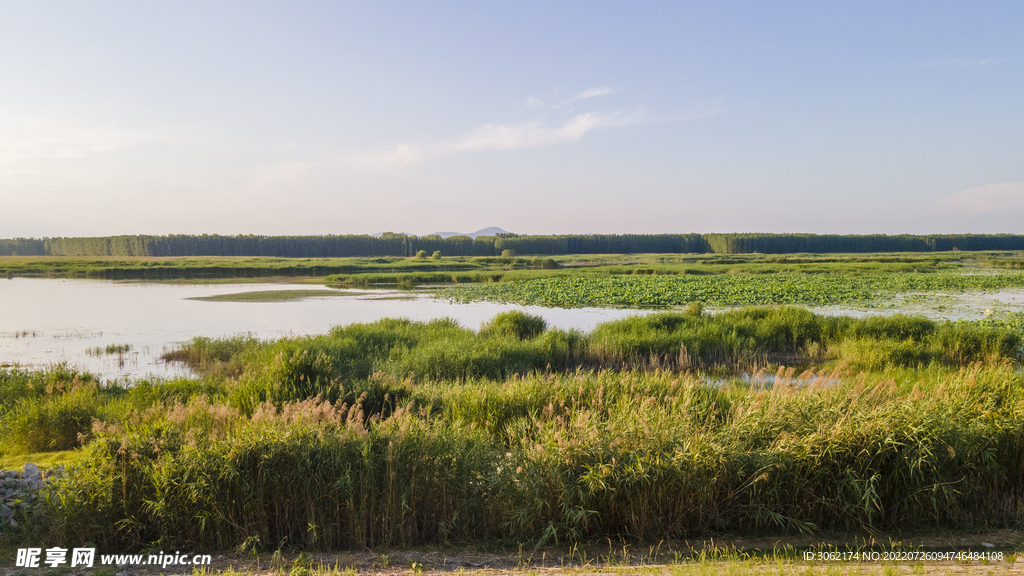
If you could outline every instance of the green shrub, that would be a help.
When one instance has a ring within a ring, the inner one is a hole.
[[[515,338],[522,340],[532,339],[541,334],[547,327],[547,323],[542,317],[528,314],[517,310],[500,313],[482,326],[480,332],[482,336],[494,337]]]
[[[34,452],[52,450],[66,450],[80,446],[82,437],[91,433],[93,418],[101,418],[106,401],[95,387],[80,387],[70,392],[24,399],[4,415],[0,422],[3,426],[3,443],[6,449],[23,452]]]
[[[286,342],[263,351],[262,356],[273,354],[272,358],[258,365],[261,369],[250,366],[230,392],[232,404],[250,414],[261,404],[267,402],[277,405],[290,401],[320,396],[334,401],[341,395],[342,389],[332,358],[322,346],[311,345],[307,339],[294,342]]]
[[[935,357],[925,342],[911,340],[898,340],[890,338],[876,339],[850,337],[838,345],[840,359],[861,370],[873,371],[893,367],[911,367],[928,365]]]

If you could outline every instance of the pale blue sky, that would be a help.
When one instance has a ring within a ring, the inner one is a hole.
[[[635,233],[737,231],[867,233],[1024,232],[1024,3],[1020,2],[492,2],[0,2],[0,237],[152,233],[291,234],[471,231],[491,225],[522,233]]]

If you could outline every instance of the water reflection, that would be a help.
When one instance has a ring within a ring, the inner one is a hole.
[[[586,308],[573,310],[487,303],[454,304],[420,293],[356,290],[338,291],[346,296],[271,302],[223,302],[197,301],[190,298],[258,291],[291,290],[325,290],[321,285],[265,284],[165,284],[66,279],[17,278],[0,281],[0,364],[19,364],[25,367],[41,367],[64,360],[109,379],[150,374],[169,376],[189,374],[180,363],[163,363],[159,356],[179,343],[196,336],[216,337],[249,334],[261,339],[324,333],[333,326],[397,316],[420,321],[449,316],[465,326],[475,328],[501,311],[516,309],[543,316],[551,326],[589,331],[600,322],[640,314],[646,311]],[[111,354],[97,353],[96,348],[105,351],[108,346],[130,346],[129,350]]]

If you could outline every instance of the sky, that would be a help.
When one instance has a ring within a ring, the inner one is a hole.
[[[687,1],[344,2],[0,0],[0,238],[140,234],[326,234],[471,232],[491,225],[522,234],[743,232],[878,233],[1024,233],[1024,2],[873,1]]]

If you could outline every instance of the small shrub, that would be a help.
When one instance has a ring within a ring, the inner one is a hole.
[[[2,434],[4,446],[25,452],[34,452],[50,450],[65,450],[77,447],[81,444],[81,438],[91,432],[93,419],[101,416],[104,400],[94,387],[83,387],[68,393],[27,399],[3,417],[2,424],[5,429]]]
[[[532,261],[532,267],[536,269],[554,269],[561,268],[557,261],[549,258],[545,259],[537,258]]]
[[[839,344],[840,358],[856,368],[863,370],[880,370],[891,367],[915,367],[929,364],[934,358],[927,345],[921,342],[913,340],[898,340],[890,338],[884,338],[879,340],[864,338],[848,338]]]
[[[532,339],[541,334],[547,327],[546,321],[540,316],[529,315],[519,311],[511,311],[498,314],[487,323],[482,326],[480,334],[492,337],[513,337],[522,340]]]

